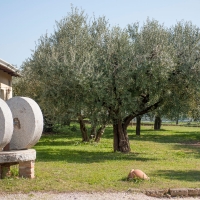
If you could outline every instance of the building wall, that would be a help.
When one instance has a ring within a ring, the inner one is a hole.
[[[0,71],[0,98],[5,100],[9,100],[7,99],[12,98],[12,76],[7,73],[2,71],[1,69]]]
[[[2,83],[8,86],[13,86],[11,85],[12,77],[12,76],[5,72],[1,70],[0,71],[0,83]]]

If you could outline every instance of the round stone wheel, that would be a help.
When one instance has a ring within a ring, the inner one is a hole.
[[[38,105],[35,101],[27,97],[20,97],[16,96],[8,100],[7,103],[12,113],[13,117],[14,129],[12,137],[10,143],[10,150],[17,150],[28,149],[35,145],[37,143],[41,136],[43,129],[43,116],[39,106]]]
[[[13,120],[11,111],[9,107],[4,100],[0,99],[0,151],[9,143],[13,134]]]

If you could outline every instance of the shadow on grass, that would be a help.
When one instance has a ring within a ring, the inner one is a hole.
[[[180,152],[182,152],[182,154],[189,157],[190,154],[198,159],[200,158],[200,134],[196,132],[191,132],[187,133],[183,132],[176,132],[178,133],[174,133],[171,135],[167,135],[163,134],[159,135],[157,134],[153,135],[149,134],[138,136],[131,135],[129,138],[130,140],[137,141],[149,141],[157,143],[173,144],[173,146],[172,146],[174,150],[180,150],[179,155],[180,154],[179,156],[181,156],[181,154]]]
[[[152,176],[160,176],[166,179],[175,180],[185,181],[190,182],[198,182],[200,181],[199,176],[200,178],[200,171],[194,170],[183,171],[179,170],[158,170],[156,173],[151,175]]]
[[[176,153],[179,154],[180,156],[183,155],[184,157],[184,154],[189,158],[192,153],[192,157],[199,159],[200,157],[200,143],[198,142],[191,142],[187,143],[183,143],[176,145],[175,144],[173,148],[176,150],[180,150]]]
[[[132,153],[126,154],[110,152],[91,152],[85,151],[85,148],[82,152],[81,150],[57,149],[56,150],[52,148],[47,148],[43,149],[37,149],[37,161],[48,162],[61,161],[65,161],[69,163],[86,163],[103,162],[115,160],[121,161],[126,160],[137,161],[141,161],[145,162],[149,161],[153,161],[156,159],[152,159],[146,158],[141,154]]]
[[[151,141],[161,143],[180,143],[200,141],[200,134],[196,132],[191,132],[187,133],[183,132],[178,132],[171,134],[157,134],[155,131],[155,134],[149,134],[147,133],[143,135],[138,136],[134,135],[129,135],[129,139],[131,140],[144,141]]]
[[[70,141],[59,141],[53,140],[45,141],[41,141],[36,145],[39,146],[75,146],[77,144],[81,143],[81,139],[80,138],[75,140],[74,138]]]
[[[110,152],[110,145],[106,146],[106,145],[103,146],[104,150],[109,147],[109,150],[105,152],[101,152],[101,148],[97,151],[92,149],[88,151],[88,145],[92,145],[87,143],[85,147],[83,142],[81,144],[81,135],[79,131],[61,134],[44,135],[36,146],[37,152],[37,159],[45,162],[50,161],[62,161],[78,163],[83,163],[102,162],[112,160],[129,160],[144,161],[155,160],[146,158],[145,155],[133,153],[126,154]],[[148,130],[143,130],[140,136],[132,135],[134,134],[129,135],[129,139],[135,141],[151,141],[157,143],[174,143],[174,149],[179,150],[183,150],[185,154],[195,153],[195,157],[198,158],[200,157],[200,146],[193,146],[189,144],[194,144],[200,141],[200,135],[195,131],[187,133],[188,132],[166,132],[166,130],[156,131],[150,129]],[[113,138],[112,127],[108,127],[105,134],[103,135],[102,142],[104,138],[107,139]],[[134,133],[134,130],[129,131]]]
[[[186,132],[180,131],[169,130],[163,129],[157,130],[151,129],[153,128],[141,130],[141,135],[139,136],[136,135],[135,130],[130,128],[129,130],[128,128],[128,135],[130,140],[147,141],[151,141],[161,143],[181,143],[189,141],[195,141],[199,140],[200,142],[200,136],[199,132],[195,131],[189,131],[191,132],[184,131]],[[104,135],[102,136],[105,138],[112,139],[113,137],[113,132],[112,127],[107,127]]]

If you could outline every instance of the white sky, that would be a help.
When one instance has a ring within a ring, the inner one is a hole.
[[[94,14],[96,17],[105,16],[109,21],[111,25],[118,25],[125,28],[127,24],[131,24],[138,21],[142,24],[148,17],[151,19],[155,19],[169,27],[170,26],[181,20],[190,21],[195,25],[200,26],[200,0],[0,0],[0,58],[19,68],[24,60],[30,57],[32,52],[35,48],[35,44],[41,36],[47,33],[53,33],[55,22],[61,20],[71,9],[71,3],[75,7],[83,9],[91,18]]]

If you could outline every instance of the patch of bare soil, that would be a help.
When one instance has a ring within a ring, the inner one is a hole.
[[[193,141],[189,142],[181,143],[181,145],[193,146],[200,147],[200,142],[198,141]]]

